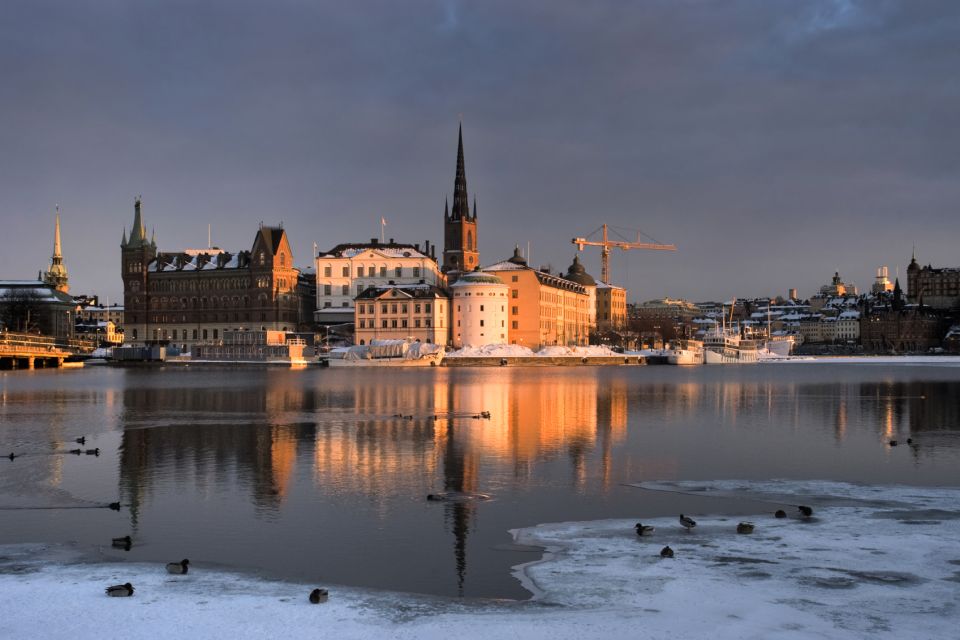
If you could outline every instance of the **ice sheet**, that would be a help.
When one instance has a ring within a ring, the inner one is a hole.
[[[652,489],[753,497],[771,500],[770,512],[751,517],[757,526],[754,535],[735,534],[737,519],[690,513],[700,524],[689,534],[673,519],[638,519],[657,528],[652,537],[637,538],[631,519],[542,525],[515,531],[516,542],[550,548],[544,560],[517,570],[538,592],[537,599],[522,603],[456,601],[401,594],[270,581],[207,567],[198,560],[186,576],[167,576],[161,564],[81,564],[64,549],[22,545],[0,549],[0,618],[3,637],[88,638],[122,637],[130,639],[176,636],[217,638],[310,637],[363,638],[685,638],[953,638],[960,618],[960,489],[863,486],[823,482],[720,482],[644,484]],[[813,520],[774,519],[771,512],[781,505],[792,514],[800,502],[815,507]],[[137,588],[133,598],[107,598],[103,587],[129,581]],[[306,596],[314,586],[330,587],[330,603],[310,606]],[[677,553],[673,560],[660,560],[658,551],[668,543]]]

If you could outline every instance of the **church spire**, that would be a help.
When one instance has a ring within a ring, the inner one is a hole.
[[[477,217],[477,205],[476,194],[474,198],[473,209],[473,215],[474,221]]]
[[[63,263],[61,240],[60,219],[59,204],[56,208],[55,223],[54,244],[50,267],[46,273],[44,280],[58,290],[65,293],[69,290],[67,269]]]
[[[449,219],[449,200],[446,196],[445,199],[445,203],[444,216],[445,220]]]
[[[462,133],[462,122],[459,127],[458,138],[458,142],[457,163],[451,219],[456,220],[470,217],[469,203],[468,199],[466,182],[463,144]]]
[[[145,227],[142,220],[141,209],[141,196],[135,197],[135,216],[128,244],[132,248],[136,248],[146,243],[146,238]]]

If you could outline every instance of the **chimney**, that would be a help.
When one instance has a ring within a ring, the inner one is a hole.
[[[371,244],[375,246],[379,244],[379,242],[377,238],[371,238]]]
[[[394,240],[394,238],[389,238],[389,244],[391,244],[391,245],[395,243]]]
[[[414,246],[415,250],[418,252],[420,252],[420,247],[419,243],[415,243]]]

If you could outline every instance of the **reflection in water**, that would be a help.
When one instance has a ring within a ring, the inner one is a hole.
[[[500,561],[490,549],[510,528],[540,521],[612,516],[637,509],[638,496],[620,485],[647,479],[802,477],[945,484],[936,456],[957,458],[958,382],[942,372],[864,374],[865,381],[849,382],[842,370],[807,367],[654,369],[551,369],[431,370],[404,372],[358,371],[201,370],[84,372],[84,376],[107,376],[107,383],[69,385],[84,378],[2,377],[2,438],[12,446],[54,450],[93,429],[119,436],[119,493],[129,512],[131,534],[154,535],[155,553],[168,544],[204,535],[227,538],[231,544],[213,544],[203,551],[227,563],[232,552],[268,569],[342,582],[465,595],[499,595],[503,590],[476,581]],[[75,491],[80,473],[109,473],[109,465],[95,466],[85,459],[46,455],[16,476],[0,468],[0,496],[22,493],[27,478],[62,492]],[[464,501],[426,504],[426,492],[493,493],[493,502]],[[912,465],[880,444],[913,436]],[[470,417],[489,410],[490,420]],[[100,476],[91,485],[115,479]]]

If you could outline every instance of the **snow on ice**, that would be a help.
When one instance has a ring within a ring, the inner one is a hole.
[[[823,482],[742,482],[643,484],[646,488],[771,500],[771,511],[751,518],[757,525],[753,535],[736,534],[737,518],[691,513],[700,524],[689,534],[673,518],[641,519],[657,529],[651,537],[637,538],[631,520],[549,524],[514,531],[516,542],[547,547],[544,560],[516,568],[516,574],[537,596],[528,602],[466,601],[320,585],[291,584],[221,571],[198,562],[187,576],[169,576],[160,565],[80,562],[67,548],[17,544],[0,549],[0,627],[3,637],[86,638],[123,637],[130,640],[174,636],[215,638],[314,637],[358,638],[522,638],[526,640],[576,638],[954,638],[960,617],[960,489],[863,486]],[[133,598],[106,598],[103,587],[129,581],[137,588]],[[309,605],[306,597],[315,585],[331,588],[329,603]],[[816,510],[811,520],[797,519],[788,505],[809,504]],[[668,543],[677,553],[674,559],[660,559],[659,550]],[[780,506],[791,510],[789,519],[774,519],[771,512]]]

